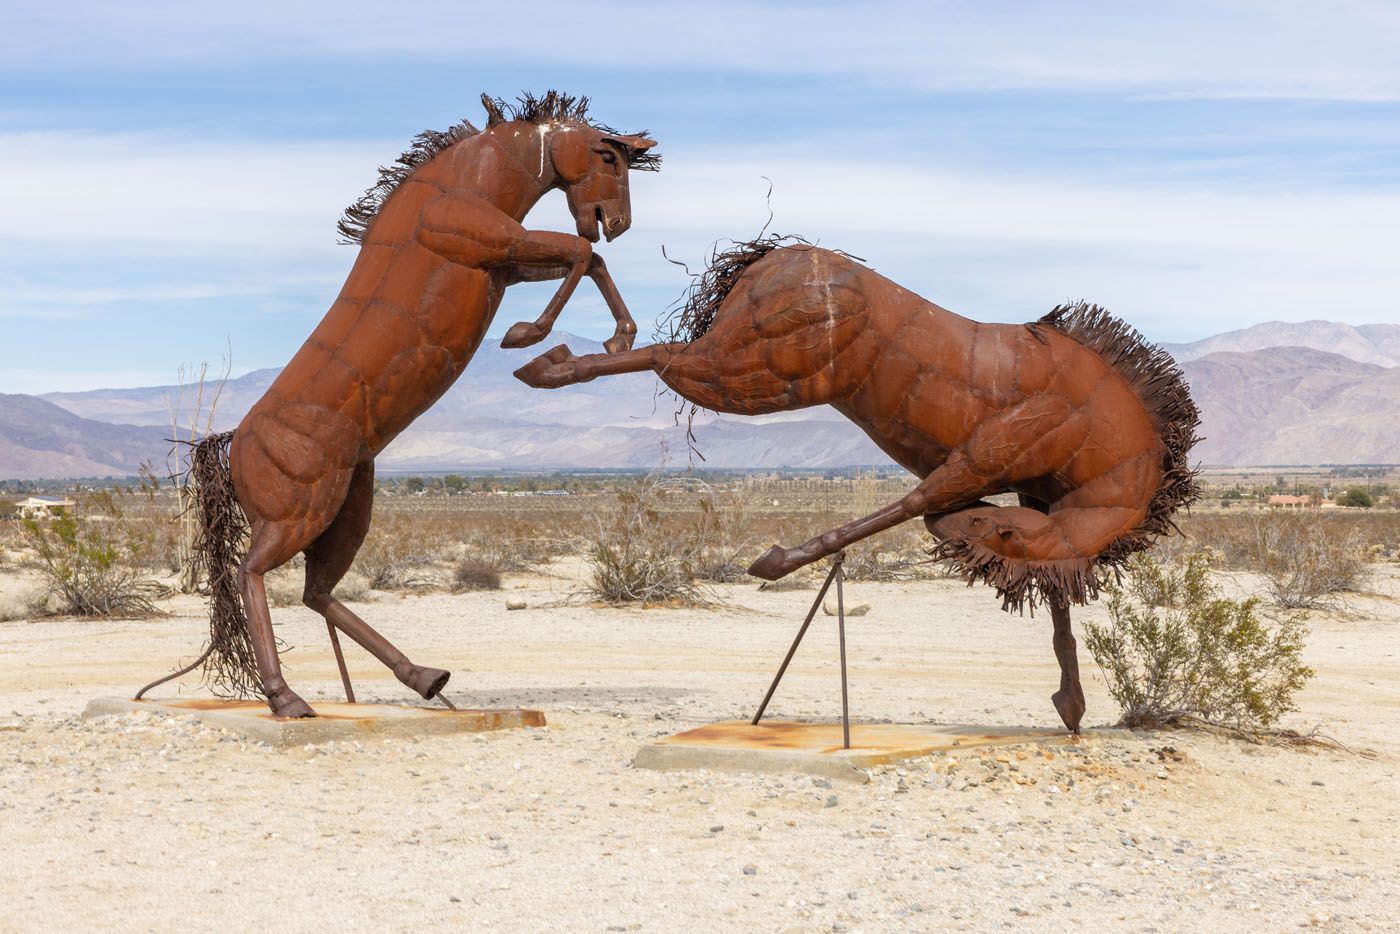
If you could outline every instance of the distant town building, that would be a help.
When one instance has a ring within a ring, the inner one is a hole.
[[[31,497],[17,503],[16,507],[21,518],[49,518],[71,512],[77,503],[66,498],[44,497]]]
[[[1306,496],[1273,494],[1268,497],[1268,507],[1273,508],[1293,509],[1310,508],[1317,506],[1312,497]]]

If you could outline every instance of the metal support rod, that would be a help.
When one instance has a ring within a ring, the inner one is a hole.
[[[356,700],[344,657],[336,628],[328,618],[326,624],[348,703],[355,704]]]
[[[840,552],[836,555],[833,565],[810,608],[805,619],[756,712],[751,721],[751,725],[758,725],[768,705],[825,596],[844,559],[844,552]]]
[[[843,748],[850,749],[850,730],[847,673],[846,646],[844,618],[843,585],[844,573],[841,567],[841,553],[835,565],[838,618],[842,706]]]

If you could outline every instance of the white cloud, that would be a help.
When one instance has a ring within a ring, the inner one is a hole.
[[[174,133],[118,134],[60,132],[0,133],[0,174],[23,181],[8,188],[6,210],[0,214],[0,237],[29,241],[97,241],[127,247],[150,243],[233,243],[270,250],[312,244],[335,245],[334,224],[341,210],[374,180],[374,167],[399,148],[399,142],[289,141],[193,140]]]
[[[236,4],[159,0],[130,5],[88,0],[57,4],[42,1],[10,3],[0,21],[0,68],[8,70],[229,65],[274,60],[400,58],[582,67],[641,72],[656,68],[828,75],[927,89],[1063,89],[1182,96],[1370,100],[1400,100],[1400,8],[1387,0],[1339,0],[1325,4],[1293,0],[1191,0],[1167,4],[1145,0],[981,3],[968,0],[847,4],[750,3],[732,0],[682,6],[599,0],[582,5],[564,0],[533,0],[528,13],[508,3],[449,0],[401,0],[389,7],[379,2],[250,0]]]
[[[748,239],[765,223],[765,175],[774,180],[774,231],[799,233],[864,257],[876,268],[933,300],[975,317],[1026,317],[1061,299],[1084,297],[1105,303],[1161,339],[1195,337],[1264,320],[1326,318],[1359,323],[1399,318],[1400,272],[1392,253],[1400,237],[1400,195],[1375,193],[1234,191],[1208,187],[1200,180],[1174,187],[1097,183],[1069,177],[992,175],[960,166],[874,166],[768,154],[689,151],[658,176],[639,176],[634,186],[634,230],[604,251],[622,288],[645,291],[643,302],[678,293],[687,280],[659,256],[659,244],[694,266],[716,238]],[[0,175],[27,179],[13,190],[0,223],[0,239],[60,261],[71,255],[72,279],[59,288],[26,279],[11,260],[0,313],[64,313],[64,308],[121,300],[175,301],[217,294],[271,294],[310,283],[330,297],[354,252],[334,245],[333,223],[340,210],[368,181],[392,143],[187,142],[168,135],[23,134],[0,137]],[[149,257],[197,256],[204,271],[173,281],[107,283],[85,271],[81,257],[113,246]],[[546,228],[570,229],[558,195],[540,206],[530,223]],[[209,277],[207,268],[224,262],[239,275]],[[597,302],[587,301],[586,320],[604,320]],[[646,322],[662,309],[638,306],[633,313]]]

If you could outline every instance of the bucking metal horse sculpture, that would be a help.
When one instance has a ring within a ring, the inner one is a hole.
[[[512,325],[502,344],[511,348],[542,340],[584,275],[594,280],[617,322],[609,351],[629,349],[636,328],[593,243],[622,235],[630,226],[629,170],[656,170],[661,160],[644,134],[624,134],[587,119],[587,100],[551,91],[542,97],[524,96],[515,106],[483,95],[488,124],[481,131],[465,121],[445,131],[423,133],[342,218],[338,230],[361,249],[338,298],[310,337],[233,432],[205,438],[191,455],[204,534],[199,549],[211,588],[211,636],[206,652],[187,671],[202,663],[216,685],[232,694],[263,693],[273,713],[289,718],[315,715],[282,676],[264,585],[264,575],[302,552],[306,558],[304,603],[362,646],[424,698],[436,697],[450,677],[447,671],[417,665],[335,598],[331,591],[349,568],[370,526],[375,456],[441,396],[462,373],[490,326],[505,289],[514,283],[564,278],[539,320]],[[577,234],[525,229],[520,222],[546,192],[562,188],[577,225]]]
[[[750,566],[749,573],[771,581],[901,522],[921,517],[939,542],[934,554],[997,589],[1007,610],[1049,604],[1062,683],[1051,699],[1067,728],[1077,731],[1085,709],[1068,606],[1095,598],[1105,576],[1168,530],[1171,514],[1197,496],[1196,478],[1186,459],[1200,418],[1181,373],[1168,355],[1095,305],[1059,306],[1036,322],[1023,325],[981,324],[934,305],[840,253],[769,237],[719,254],[693,288],[674,329],[674,340],[620,353],[576,356],[562,344],[518,370],[517,377],[536,388],[556,388],[613,374],[652,370],[682,398],[717,412],[755,415],[828,403],[862,428],[892,458],[921,480],[898,502],[791,548],[775,546]],[[982,497],[1017,493],[1020,506],[992,506]]]

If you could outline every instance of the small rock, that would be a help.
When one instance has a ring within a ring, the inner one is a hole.
[[[827,796],[824,806],[826,808],[835,808],[838,804],[838,796],[834,794]]]
[[[718,825],[714,825],[710,827],[710,833],[721,833],[724,829],[724,825],[720,824]]]
[[[743,867],[743,874],[750,876],[755,876],[757,873],[757,867],[751,863]]]
[[[1321,787],[1325,786],[1323,781],[1316,780],[1311,781],[1311,785]]]
[[[858,604],[860,605],[844,606],[844,614],[848,617],[859,617],[868,614],[871,608],[870,604]],[[838,615],[838,609],[836,604],[831,601],[827,601],[822,605],[825,615],[834,617]]]
[[[506,609],[509,611],[519,610],[527,608],[527,603],[525,599],[518,597],[510,597],[506,599]]]

